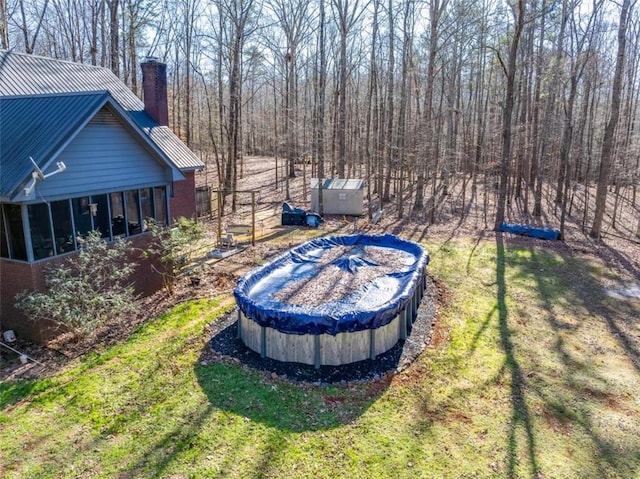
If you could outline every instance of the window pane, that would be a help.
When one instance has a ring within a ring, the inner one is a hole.
[[[129,235],[141,234],[141,225],[138,204],[138,190],[130,190],[125,192],[127,213],[126,219],[127,217]]]
[[[7,235],[7,226],[5,226],[4,216],[3,211],[3,206],[4,205],[0,204],[0,256],[2,257],[9,258],[9,251]]]
[[[9,239],[11,247],[11,255],[13,259],[23,260],[26,261],[27,257],[26,246],[23,231],[23,224],[21,211],[21,207],[18,205],[6,204],[4,208],[6,224],[9,234]]]
[[[40,203],[27,206],[28,211],[30,230],[34,259],[41,259],[54,255],[53,243],[51,235],[51,230],[48,206],[44,203]]]
[[[154,217],[153,209],[153,196],[151,188],[140,189],[140,200],[142,212],[143,222],[143,231],[147,231],[149,228],[149,219]]]
[[[75,225],[75,231],[74,236],[86,237],[89,232],[93,229],[92,224],[90,209],[89,205],[90,201],[89,197],[83,197],[81,198],[74,198],[72,201],[73,217]]]
[[[72,227],[71,216],[68,200],[64,200],[60,201],[55,201],[50,203],[54,229],[56,253],[60,254],[71,251],[75,249]]]
[[[124,235],[126,235],[126,228],[124,212],[123,194],[120,192],[109,194],[111,207],[111,222],[112,232],[114,237]]]
[[[155,214],[155,218],[158,223],[162,225],[167,225],[166,195],[166,187],[155,187],[154,190],[154,198]]]
[[[93,214],[93,219],[94,229],[100,232],[102,238],[110,238],[110,221],[108,199],[108,195],[104,194],[91,197],[90,209],[91,208],[95,209],[95,214]],[[92,208],[91,204],[95,205]]]

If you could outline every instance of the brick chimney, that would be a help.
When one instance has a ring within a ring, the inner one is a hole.
[[[145,61],[141,63],[143,90],[143,98],[146,112],[162,126],[168,126],[168,110],[167,91],[166,64],[159,62],[155,57],[147,57]]]

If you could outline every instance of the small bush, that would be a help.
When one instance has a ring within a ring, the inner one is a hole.
[[[155,271],[162,275],[163,286],[169,294],[173,294],[175,283],[177,279],[186,269],[195,255],[202,249],[202,243],[205,233],[204,226],[191,219],[180,217],[171,228],[152,222],[150,228],[155,241],[145,251],[145,256],[156,256],[160,261],[160,267],[154,267]]]
[[[128,259],[131,248],[130,242],[118,240],[108,245],[95,230],[85,238],[78,254],[68,259],[66,263],[49,269],[45,275],[46,292],[21,292],[16,297],[16,307],[24,311],[32,321],[49,320],[70,330],[77,335],[84,336],[92,334],[97,328],[113,318],[117,318],[124,314],[136,312],[137,307],[134,290],[129,280],[136,265]]]

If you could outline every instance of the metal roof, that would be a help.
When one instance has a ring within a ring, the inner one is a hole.
[[[0,97],[0,197],[13,197],[17,190],[34,169],[30,157],[42,171],[47,169],[61,151],[102,108],[110,108],[113,113],[140,138],[157,157],[174,171],[174,178],[180,179],[184,178],[177,168],[157,145],[112,97],[108,91],[100,92]]]
[[[352,179],[330,178],[323,179],[322,190],[358,190],[364,188],[364,179]],[[312,190],[318,188],[318,178],[312,178],[311,185]]]
[[[127,113],[135,124],[152,140],[176,167],[184,171],[201,169],[205,166],[197,157],[168,127],[158,125],[144,110],[144,103],[115,75],[108,69],[95,66],[0,50],[0,97],[35,95],[46,95],[70,93],[86,93],[106,90]],[[39,121],[40,113],[32,110],[33,120]],[[3,113],[3,123],[14,119]],[[6,167],[3,160],[2,169]],[[23,159],[29,163],[28,157]]]
[[[0,196],[10,196],[32,171],[34,167],[28,159],[32,157],[41,169],[45,169],[47,157],[67,141],[68,137],[91,112],[95,113],[96,108],[103,103],[108,94],[106,91],[89,94],[79,94],[48,96],[26,96],[0,97]]]

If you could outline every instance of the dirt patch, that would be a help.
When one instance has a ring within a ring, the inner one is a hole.
[[[572,420],[556,411],[547,409],[543,413],[543,417],[545,422],[547,426],[555,432],[564,435],[569,435],[573,432],[573,427]]]

